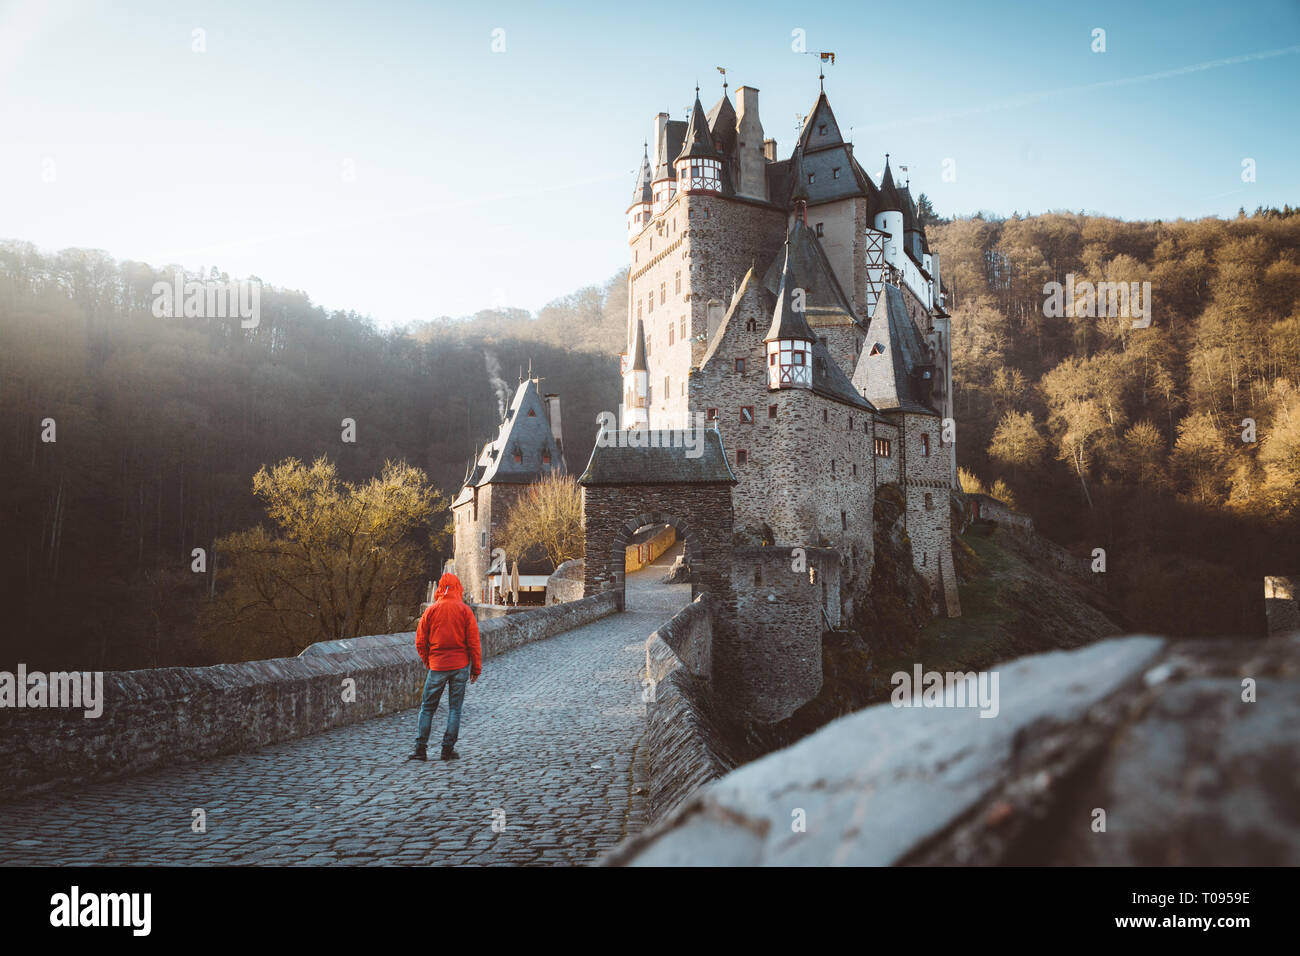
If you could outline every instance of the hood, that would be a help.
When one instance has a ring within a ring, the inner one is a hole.
[[[435,602],[447,600],[463,601],[463,588],[459,579],[455,574],[447,573],[440,578],[435,594]]]

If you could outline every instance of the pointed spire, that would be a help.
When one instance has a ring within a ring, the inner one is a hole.
[[[643,320],[637,319],[636,332],[633,348],[632,363],[629,371],[648,371],[645,349],[645,342]]]
[[[887,152],[885,165],[880,184],[880,205],[877,212],[894,211],[902,211],[903,207],[902,202],[894,182],[889,162],[889,156]]]
[[[648,141],[643,146],[643,158],[638,172],[631,205],[653,202],[652,175],[648,153]]]
[[[793,179],[790,198],[791,208],[798,212],[802,206],[803,213],[806,218],[806,203],[810,197],[806,185],[806,177],[803,169],[802,154],[802,144],[798,144],[793,159]]]
[[[682,149],[677,159],[688,158],[719,158],[708,123],[706,115],[698,95],[698,87]]]
[[[781,339],[814,342],[815,337],[805,318],[803,310],[796,310],[794,306],[794,293],[796,282],[791,266],[790,245],[790,238],[788,233],[785,244],[785,258],[772,322],[764,341],[769,342]]]

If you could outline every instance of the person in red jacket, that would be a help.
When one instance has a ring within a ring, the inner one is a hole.
[[[444,686],[449,686],[449,706],[447,727],[443,737],[441,755],[442,760],[456,759],[459,755],[453,748],[458,738],[462,706],[467,684],[478,681],[482,668],[479,632],[473,610],[464,602],[461,582],[453,573],[441,577],[432,603],[422,615],[416,631],[416,650],[429,671],[425,681],[419,714],[415,749],[408,759],[427,760],[426,747],[431,731],[433,717],[438,707]]]

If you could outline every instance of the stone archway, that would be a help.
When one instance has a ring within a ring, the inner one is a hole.
[[[690,575],[692,599],[705,591],[734,611],[734,600],[731,596],[732,514],[729,484],[660,485],[584,486],[583,497],[586,552],[584,571],[584,594],[613,589],[619,591],[618,609],[626,608],[625,550],[638,530],[647,525],[667,525],[673,527],[684,548]]]
[[[625,553],[635,545],[642,530],[647,527],[660,528],[667,527],[672,529],[677,539],[671,550],[682,553],[684,563],[689,572],[690,596],[691,601],[701,592],[698,574],[695,569],[702,563],[702,545],[699,536],[689,523],[679,517],[656,512],[639,515],[624,522],[610,545],[610,552],[605,562],[607,569],[617,565],[620,553]],[[623,583],[624,594],[623,605],[625,609],[633,609],[635,605],[625,576]]]

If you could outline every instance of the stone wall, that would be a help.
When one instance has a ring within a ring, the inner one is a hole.
[[[733,532],[730,484],[673,483],[640,485],[596,485],[583,487],[583,511],[587,545],[584,572],[585,593],[589,596],[603,590],[615,590],[622,609],[625,580],[626,545],[638,529],[648,524],[672,525],[683,545],[691,573],[693,597],[707,591],[717,600],[719,620],[734,619],[735,598],[731,591],[730,570]]]
[[[1267,632],[1270,637],[1300,632],[1300,590],[1295,583],[1300,577],[1266,576],[1264,580],[1265,590],[1265,606],[1267,625]]]
[[[1294,866],[1300,863],[1300,824],[1292,810],[1300,801],[1300,757],[1293,732],[1300,715],[1300,635],[1274,640],[1165,641],[1149,637],[1114,638],[1074,650],[1037,654],[998,667],[997,719],[981,719],[978,708],[873,706],[841,718],[788,748],[746,764],[689,798],[666,817],[615,849],[608,860],[621,865],[782,866],[954,865],[1087,866]],[[1269,687],[1268,698],[1244,699],[1243,674]],[[805,829],[791,829],[794,809],[805,810]],[[1096,832],[1097,808],[1106,809],[1106,832]]]
[[[907,504],[906,529],[911,542],[915,568],[930,583],[936,602],[935,613],[958,617],[955,571],[952,562],[949,455],[940,443],[942,423],[938,416],[904,413],[899,416],[902,426],[902,454],[900,472]]]
[[[297,657],[200,667],[175,667],[104,674],[104,712],[99,719],[85,719],[80,710],[40,709],[0,709],[0,763],[6,770],[0,781],[0,800],[59,785],[83,783],[252,749],[417,706],[425,670],[415,651],[413,632],[314,644]],[[603,617],[616,610],[616,595],[606,594],[479,624],[485,659]],[[344,702],[344,680],[355,681],[355,701]]]
[[[715,721],[716,703],[708,677],[712,630],[712,598],[703,594],[657,630],[646,640],[646,733],[642,741],[648,776],[648,816],[652,821],[664,817],[706,783],[724,775],[736,764]]]
[[[1031,516],[1014,511],[1002,501],[989,495],[978,493],[966,493],[965,497],[969,520],[986,520],[1000,526],[1026,532],[1033,531],[1033,521]]]
[[[670,526],[666,526],[649,537],[627,546],[625,553],[625,573],[631,573],[642,569],[655,561],[676,542],[676,530]]]
[[[737,599],[736,641],[725,668],[720,669],[715,681],[729,716],[770,724],[783,721],[822,690],[822,635],[841,622],[841,556],[835,549],[805,548],[799,557],[789,547],[738,547],[733,550],[732,580]]]
[[[561,564],[548,579],[546,590],[546,604],[564,603],[581,599],[583,595],[584,563],[583,559],[572,559]]]
[[[736,527],[750,539],[766,524],[780,546],[820,547],[833,544],[848,558],[855,547],[867,563],[863,577],[869,576],[872,532],[871,517],[874,498],[873,416],[866,410],[854,408],[805,389],[768,390],[764,338],[772,317],[755,312],[757,304],[747,293],[709,361],[691,375],[689,389],[692,408],[700,412],[717,411],[716,425],[738,483],[732,494]],[[736,372],[735,359],[745,358],[745,372]],[[753,409],[752,421],[742,419],[741,408]],[[746,318],[756,319],[752,331]],[[738,462],[743,450],[747,461]]]

